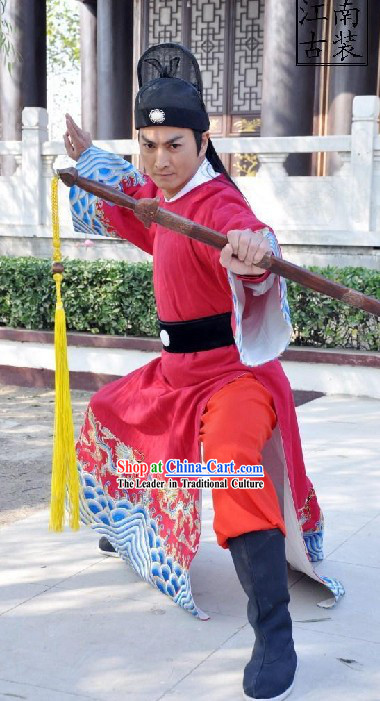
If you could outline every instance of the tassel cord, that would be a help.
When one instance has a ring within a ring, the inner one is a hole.
[[[51,497],[49,529],[53,531],[62,531],[65,523],[65,501],[67,496],[67,504],[69,512],[69,525],[74,530],[79,530],[79,479],[76,461],[74,430],[69,381],[69,372],[67,356],[67,341],[65,312],[62,301],[61,288],[63,267],[61,263],[61,252],[58,201],[58,177],[54,177],[52,181],[51,199],[52,207],[53,251],[53,277],[56,287],[56,302],[54,340],[55,350],[55,397],[54,430],[51,489]]]

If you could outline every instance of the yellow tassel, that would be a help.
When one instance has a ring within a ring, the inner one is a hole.
[[[50,516],[49,529],[55,531],[62,531],[65,523],[65,505],[66,493],[68,497],[68,507],[70,514],[70,527],[74,530],[79,530],[79,480],[76,461],[74,430],[70,392],[67,352],[66,319],[61,297],[62,272],[54,272],[53,277],[56,284],[56,301],[54,342],[55,346],[55,408],[51,492]],[[54,177],[52,181],[51,197],[52,207],[53,247],[53,259],[55,263],[60,263],[61,257],[58,206],[58,177]]]

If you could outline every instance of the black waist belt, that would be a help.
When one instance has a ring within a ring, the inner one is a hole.
[[[214,349],[220,347],[233,345],[235,343],[231,325],[231,312],[224,313],[183,322],[165,322],[159,319],[160,333],[160,337],[165,351],[173,353],[188,353]]]

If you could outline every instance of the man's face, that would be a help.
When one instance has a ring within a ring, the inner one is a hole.
[[[201,151],[197,155],[197,146],[192,129],[162,126],[158,127],[144,127],[139,130],[140,151],[146,172],[162,191],[165,197],[169,199],[179,192],[182,188],[194,175],[204,159],[207,147],[209,132],[203,132],[202,137]]]

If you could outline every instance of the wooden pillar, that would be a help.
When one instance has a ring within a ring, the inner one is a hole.
[[[313,113],[315,81],[315,66],[296,65],[296,3],[282,2],[278,0],[265,0],[263,81],[260,136],[300,136],[313,134]],[[284,164],[289,175],[308,175],[311,171],[311,154],[291,154]],[[311,23],[314,31],[317,32],[316,24]]]
[[[334,65],[329,67],[328,96],[327,134],[349,134],[351,130],[353,98],[358,95],[376,95],[377,87],[378,60],[380,29],[380,15],[379,8],[375,2],[368,2],[368,9],[369,13],[368,22],[369,33],[368,38],[368,66],[360,65]],[[366,0],[355,0],[354,6],[362,12],[357,28],[352,28],[356,15],[352,13],[351,18],[347,18],[347,26],[335,26],[334,17],[334,12],[342,9],[341,0],[334,0],[332,9],[330,47],[330,61],[338,61],[337,57],[331,58],[337,49],[333,44],[337,31],[341,30],[345,32],[351,31],[356,37],[354,48],[354,53],[363,54],[365,58],[367,52],[365,24]],[[326,175],[332,175],[341,164],[338,154],[330,153],[327,157]]]
[[[23,107],[40,107],[47,108],[47,51],[46,28],[46,0],[22,0],[22,56],[23,60],[22,73],[22,81]]]
[[[21,140],[21,115],[24,107],[47,107],[47,67],[46,44],[46,0],[7,0],[5,16],[12,26],[11,41],[16,54],[10,73],[4,60],[0,60],[1,82],[0,108],[3,140]],[[15,166],[13,157],[3,157],[2,174],[12,174]]]
[[[82,0],[80,10],[80,42],[81,64],[81,104],[82,128],[90,132],[93,138],[97,138],[97,4],[96,0]]]
[[[121,2],[117,0],[98,0],[97,25],[97,78],[98,82],[97,93],[97,110],[98,118],[97,133],[99,139],[124,138],[132,138],[133,112],[133,2],[129,0]]]

